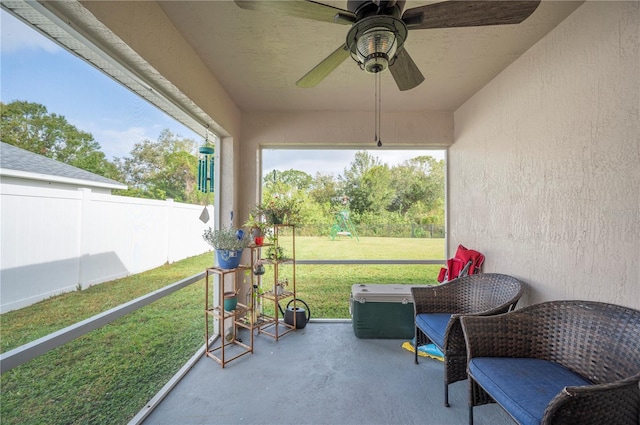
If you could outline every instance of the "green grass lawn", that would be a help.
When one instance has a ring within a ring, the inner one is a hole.
[[[3,424],[112,424],[127,423],[187,361],[204,342],[204,283],[198,282],[1,375],[0,416]],[[212,265],[214,254],[208,253],[126,278],[94,286],[82,291],[61,295],[22,309],[0,315],[0,349],[4,352],[199,272]],[[350,287],[356,283],[389,283],[434,284],[440,265],[298,265],[296,272],[298,296],[308,303],[314,318],[348,318]],[[444,259],[444,241],[440,239],[361,238],[359,242],[354,239],[345,238],[330,241],[326,238],[300,237],[296,239],[297,259]]]
[[[408,260],[444,260],[445,250],[444,239],[417,239],[373,237],[359,238],[359,241],[354,238],[342,237],[332,241],[325,237],[296,237],[296,256],[297,260],[312,259],[335,260],[358,259],[385,259]],[[291,243],[287,236],[282,236],[281,241],[285,244]]]

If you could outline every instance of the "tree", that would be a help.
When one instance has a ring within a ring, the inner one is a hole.
[[[382,165],[377,158],[364,151],[357,151],[349,169],[345,169],[344,174],[341,178],[344,183],[344,194],[350,198],[350,210],[361,215],[367,212],[378,212],[385,211],[391,201],[393,196],[390,177],[390,171],[387,165]]]
[[[369,170],[375,166],[382,165],[378,158],[373,156],[365,151],[359,151],[354,155],[354,159],[349,168],[344,170],[343,176],[342,178],[346,181],[352,181],[356,182],[359,178]]]
[[[197,203],[205,196],[198,193],[196,189],[197,158],[193,153],[198,145],[194,140],[177,137],[167,129],[164,129],[156,142],[146,139],[135,144],[128,157],[117,159],[119,169],[129,186],[129,190],[121,192],[122,195],[159,199],[171,198],[180,202],[188,202]]]
[[[392,185],[395,194],[389,210],[395,211],[407,216],[412,222],[420,224],[433,223],[442,223],[444,218],[444,161],[439,161],[429,156],[420,156],[407,161],[403,164],[392,169]]]
[[[317,173],[310,187],[309,192],[311,198],[321,205],[330,205],[336,202],[336,200],[340,194],[340,192],[338,184],[332,175],[325,175]]]
[[[359,202],[363,209],[375,213],[381,213],[387,210],[393,198],[393,189],[391,185],[391,175],[389,167],[386,164],[374,166],[363,175],[362,184],[352,196],[352,201]]]
[[[312,176],[302,171],[290,169],[284,171],[274,170],[266,175],[264,179],[265,184],[270,185],[278,185],[282,184],[288,187],[302,190],[306,190],[311,187],[313,180]]]
[[[68,122],[65,117],[54,113],[49,114],[45,105],[23,101],[13,101],[7,104],[0,102],[0,133],[3,142],[108,178],[119,180],[121,177],[115,164],[107,160],[99,145],[91,134],[80,130]]]

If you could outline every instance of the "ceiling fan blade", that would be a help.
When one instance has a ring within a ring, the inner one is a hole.
[[[299,0],[295,1],[289,0],[284,1],[276,0],[256,0],[252,1],[238,0],[234,0],[237,6],[243,9],[264,12],[276,12],[283,15],[290,16],[331,23],[348,24],[352,24],[356,18],[355,14],[349,11],[321,3],[309,0]]]
[[[393,65],[390,66],[389,69],[400,91],[405,91],[416,87],[424,81],[424,77],[404,47],[398,54]]]
[[[310,88],[316,86],[350,56],[350,52],[345,43],[326,58],[296,82],[296,86],[303,88]]]
[[[541,0],[527,1],[486,1],[464,0],[451,0],[438,3],[430,4],[406,10],[401,18],[410,29],[423,29],[496,25],[517,24],[523,21],[535,11]]]

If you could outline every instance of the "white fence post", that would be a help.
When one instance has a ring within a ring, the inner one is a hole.
[[[167,250],[166,251],[166,261],[169,265],[174,262],[173,243],[173,234],[172,230],[176,225],[178,223],[174,223],[174,200],[169,197],[166,201],[165,206],[167,211],[166,218],[166,230],[165,228],[167,238],[166,241]]]
[[[88,227],[90,226],[89,219],[90,221],[89,215],[92,192],[90,188],[79,188],[78,190],[81,194],[79,218],[77,228],[79,242],[78,247],[79,268],[78,271],[78,284],[80,289],[84,289],[88,285],[86,273],[86,269],[89,257],[89,244],[87,240],[90,234]]]

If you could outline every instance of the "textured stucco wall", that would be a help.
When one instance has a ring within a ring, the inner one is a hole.
[[[587,2],[455,112],[455,143],[449,150],[449,193],[450,255],[459,243],[486,253],[485,271],[511,274],[527,282],[529,290],[521,305],[553,299],[585,299],[609,302],[640,308],[640,2]]]

